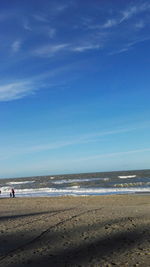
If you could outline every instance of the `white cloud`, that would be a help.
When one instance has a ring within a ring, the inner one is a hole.
[[[70,45],[66,44],[58,44],[54,45],[46,45],[38,48],[33,51],[33,54],[39,56],[49,57],[53,56],[57,53],[61,51],[66,50],[66,48]]]
[[[71,2],[68,4],[57,4],[55,7],[54,5],[52,9],[53,13],[54,14],[56,15],[63,12],[68,8],[71,3]]]
[[[145,148],[147,149],[139,149],[126,151],[118,152],[109,153],[96,155],[95,156],[91,156],[83,158],[79,158],[72,161],[82,161],[93,160],[98,159],[111,157],[122,156],[132,154],[136,154],[146,152],[150,152],[150,148]]]
[[[33,15],[32,15],[34,19],[40,22],[44,22],[45,23],[49,22],[48,18],[46,18],[48,17],[43,14],[35,14]]]
[[[60,149],[64,147],[72,146],[80,144],[86,144],[94,142],[96,142],[100,139],[97,139],[105,136],[109,136],[122,134],[134,131],[136,131],[143,128],[143,126],[138,126],[140,127],[131,127],[113,130],[108,131],[104,131],[93,133],[83,134],[75,138],[73,137],[68,137],[67,140],[58,141],[50,143],[33,145],[27,146],[18,145],[20,146],[18,148],[14,147],[15,148],[11,147],[6,148],[5,146],[5,152],[4,150],[3,152],[1,147],[0,159],[3,160],[3,159],[19,155],[25,154],[38,153],[44,151],[48,151],[53,150]],[[100,155],[96,156],[95,155],[96,158],[100,156]],[[146,126],[147,128],[147,123]]]
[[[100,27],[105,28],[107,28],[105,29],[110,28],[118,24],[118,22],[114,19],[109,19],[106,21],[107,22]]]
[[[112,27],[116,26],[127,20],[140,13],[148,10],[149,8],[150,10],[150,4],[146,3],[142,3],[144,4],[137,6],[139,5],[132,6],[126,9],[121,12],[121,18],[110,18],[102,25],[91,25],[90,23],[86,26],[90,29],[108,29]],[[144,27],[144,23],[143,21],[139,21],[135,26],[138,28],[142,28]]]
[[[49,57],[53,56],[58,53],[62,51],[73,52],[84,52],[88,50],[92,50],[99,49],[103,46],[99,44],[92,44],[88,43],[76,45],[72,44],[69,44],[65,43],[67,44],[62,44],[48,45],[42,46],[36,49],[32,52],[33,54],[38,56]]]
[[[119,24],[120,22],[119,20],[112,18],[113,19],[109,19],[103,24],[92,24],[94,23],[90,24],[90,23],[86,25],[85,25],[88,29],[93,30],[97,30],[108,29],[113,27]]]
[[[147,3],[144,3],[140,5],[131,6],[131,7],[127,9],[122,12],[122,17],[120,21],[120,23],[124,21],[129,19],[135,15],[148,10],[149,8],[150,10],[150,4],[146,2]]]
[[[81,45],[74,47],[71,48],[72,51],[81,52],[83,52],[87,50],[92,50],[101,48],[102,47],[98,44],[89,44],[85,45]]]
[[[21,45],[21,41],[19,40],[17,40],[13,42],[11,46],[13,52],[18,52],[20,49]]]
[[[7,101],[11,101],[13,100],[22,98],[34,92],[34,87],[31,83],[27,82],[14,82],[16,83],[11,83],[3,85],[0,86],[0,101],[2,102]]]
[[[4,21],[10,19],[12,19],[15,15],[15,13],[10,11],[4,12],[4,11],[0,13],[0,21]]]
[[[129,51],[131,48],[131,46],[126,46],[126,47],[119,49],[115,51],[109,53],[109,55],[121,54],[122,53]]]
[[[138,12],[138,10],[136,6],[134,6],[122,12],[122,17],[120,21],[121,22],[122,22],[130,18]]]
[[[140,22],[135,23],[135,27],[136,29],[140,29],[144,28],[145,24],[143,21],[138,21]]]
[[[110,53],[108,54],[111,55],[117,54],[121,53],[126,52],[133,48],[136,44],[142,43],[142,42],[150,40],[150,37],[144,37],[146,38],[141,38],[135,39],[135,40],[128,43],[123,46],[125,47],[121,47],[123,48],[117,50]]]
[[[55,36],[56,32],[57,31],[53,28],[49,28],[51,29],[48,29],[48,35],[51,39],[52,38]]]
[[[58,75],[67,71],[71,69],[74,65],[68,64],[70,65],[64,65],[61,67],[56,68],[50,71],[47,71],[40,74],[37,74],[34,76],[29,77],[28,80],[21,80],[16,82],[16,81],[10,83],[6,83],[2,85],[0,85],[0,102],[8,101],[12,101],[14,100],[23,98],[34,93],[40,88],[44,88],[46,82],[45,79],[52,77],[58,76]],[[52,82],[53,83],[48,82],[48,87],[54,87],[58,86],[60,87],[61,82],[59,81],[60,82],[57,81],[56,83]]]
[[[25,30],[30,31],[32,31],[32,29],[29,24],[28,20],[24,20],[23,22],[23,26]]]

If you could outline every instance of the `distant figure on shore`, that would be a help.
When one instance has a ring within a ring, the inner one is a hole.
[[[12,197],[12,193],[10,191],[10,199]]]
[[[11,195],[14,199],[15,196],[15,192],[13,187],[11,190]]]

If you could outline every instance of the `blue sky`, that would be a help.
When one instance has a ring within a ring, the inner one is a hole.
[[[139,1],[108,0],[104,1],[91,0],[81,1],[77,0],[65,1],[32,0],[28,1],[10,1],[6,0],[1,2],[0,15],[1,26],[0,31],[0,56],[1,60],[0,69],[0,177],[16,177],[38,175],[66,173],[137,169],[150,168],[150,77],[149,73],[150,61],[149,53],[150,41],[150,1]]]

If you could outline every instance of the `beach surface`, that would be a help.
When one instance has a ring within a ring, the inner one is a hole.
[[[0,267],[13,266],[17,267],[28,266],[79,266],[105,266],[109,267],[114,266],[139,266],[143,267],[150,266],[150,195],[109,195],[106,196],[70,197],[16,198],[12,199],[0,198]]]

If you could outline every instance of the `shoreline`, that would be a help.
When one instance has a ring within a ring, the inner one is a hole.
[[[70,266],[103,266],[135,266],[148,267],[150,260],[150,228],[149,230],[150,217],[149,213],[150,207],[149,195],[133,194],[123,194],[119,195],[82,196],[45,197],[21,197],[12,199],[8,198],[1,198],[0,213],[0,266],[20,267],[25,266],[37,266],[41,264],[44,266]]]
[[[24,199],[31,198],[31,199],[38,198],[55,198],[74,197],[72,198],[76,197],[80,198],[81,196],[81,198],[88,197],[97,197],[114,196],[120,196],[124,195],[127,196],[131,196],[129,195],[134,196],[134,195],[136,196],[140,195],[141,196],[150,196],[150,192],[148,191],[146,192],[130,192],[120,193],[122,192],[114,193],[104,193],[98,194],[80,195],[74,194],[66,195],[68,194],[60,195],[42,195],[38,196],[40,195],[34,196],[34,195],[32,196],[20,194],[18,195],[16,194],[14,198],[18,198],[20,199],[20,198]],[[4,196],[0,195],[0,199],[10,199],[14,197],[7,196]]]

